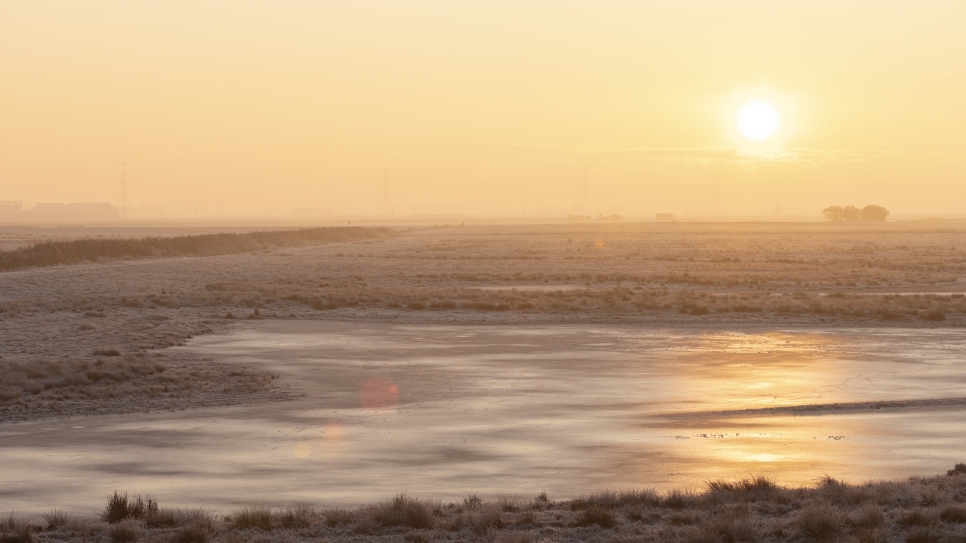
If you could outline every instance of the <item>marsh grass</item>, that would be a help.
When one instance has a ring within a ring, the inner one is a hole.
[[[138,520],[157,513],[159,509],[157,501],[149,496],[143,497],[138,495],[130,499],[127,493],[121,493],[116,490],[108,499],[107,505],[101,515],[101,519],[111,524],[116,524],[128,519],[134,519]]]
[[[241,543],[245,541],[405,541],[409,543],[440,541],[502,541],[506,542],[563,541],[657,541],[673,543],[806,542],[961,542],[966,534],[966,473],[954,468],[949,475],[853,485],[826,476],[813,487],[788,488],[760,476],[736,481],[711,481],[703,492],[679,491],[660,493],[651,490],[604,492],[557,503],[542,495],[528,501],[502,495],[491,500],[473,496],[451,503],[419,499],[402,494],[383,502],[354,509],[325,509],[318,512],[305,503],[277,509],[261,506],[248,507],[218,518],[203,510],[160,508],[153,499],[116,492],[110,496],[102,518],[114,523],[91,523],[56,509],[44,516],[46,526],[33,526],[25,519],[12,514],[0,519],[0,529],[4,543],[30,543],[55,540],[84,542],[109,541],[120,543],[146,541],[172,543]],[[84,521],[89,528],[83,532],[64,527]]]
[[[388,501],[374,506],[369,511],[370,517],[384,527],[401,526],[417,529],[428,529],[433,527],[434,521],[431,508],[427,503],[415,498],[401,494]]]
[[[0,543],[34,543],[36,539],[33,528],[26,518],[17,515],[12,512],[0,518]]]
[[[139,538],[141,534],[141,529],[137,522],[128,520],[112,525],[108,531],[109,538],[112,543],[135,543]]]
[[[29,361],[0,360],[0,413],[13,412],[23,416],[37,409],[68,414],[79,414],[88,409],[96,410],[105,403],[117,404],[129,400],[136,400],[160,408],[167,402],[184,400],[205,395],[249,394],[269,389],[276,375],[231,365],[208,364],[202,365],[180,364],[167,364],[146,356],[111,357],[104,359],[61,359]]]

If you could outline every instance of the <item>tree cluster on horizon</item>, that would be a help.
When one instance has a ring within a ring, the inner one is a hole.
[[[860,209],[851,205],[849,206],[832,206],[825,208],[822,212],[826,219],[833,221],[852,221],[856,220],[871,221],[885,221],[891,212],[887,209],[878,205],[868,205]]]

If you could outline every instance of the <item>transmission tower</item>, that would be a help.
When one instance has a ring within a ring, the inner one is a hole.
[[[582,203],[585,213],[589,216],[590,214],[588,190],[587,167],[586,169],[586,165],[583,170],[582,197]]]
[[[388,216],[392,215],[392,211],[390,195],[390,185],[388,175],[388,169],[384,170],[383,189],[383,215]]]
[[[128,214],[129,201],[128,190],[128,183],[126,173],[126,162],[121,161],[120,166],[119,189],[119,207],[120,217],[126,218]]]

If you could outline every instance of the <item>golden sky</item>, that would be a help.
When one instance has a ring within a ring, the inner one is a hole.
[[[128,163],[132,206],[165,210],[169,217],[189,214],[290,216],[298,208],[327,209],[339,214],[378,215],[384,211],[384,174],[388,170],[391,210],[397,215],[440,213],[487,215],[588,212],[648,216],[660,210],[683,216],[772,215],[780,203],[786,217],[817,214],[824,205],[879,203],[897,215],[966,214],[966,2],[960,1],[558,1],[157,1],[0,1],[0,200],[118,202],[118,163]],[[779,133],[764,144],[752,145],[735,130],[736,108],[751,98],[771,101],[783,117]]]

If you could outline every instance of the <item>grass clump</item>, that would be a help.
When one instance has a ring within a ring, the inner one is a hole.
[[[36,539],[32,528],[27,520],[12,513],[11,513],[4,518],[0,519],[0,543],[34,543]]]
[[[940,520],[947,523],[954,523],[959,524],[966,523],[966,508],[962,505],[951,504],[942,509],[939,514]]]
[[[885,525],[886,521],[885,515],[880,507],[873,503],[867,503],[851,513],[849,517],[849,523],[853,526],[860,529],[880,529]]]
[[[138,524],[133,521],[126,521],[113,525],[110,529],[108,533],[111,543],[134,543],[140,538],[140,530]]]
[[[111,524],[116,524],[128,519],[141,519],[148,515],[156,514],[158,511],[158,505],[156,501],[149,496],[143,498],[139,495],[134,498],[129,498],[126,492],[122,494],[115,490],[112,496],[108,497],[108,502],[101,516],[101,519]]]
[[[428,529],[433,527],[433,517],[431,509],[421,500],[409,497],[401,493],[388,502],[373,507],[371,515],[374,520],[385,527],[396,526],[403,526],[416,529]]]
[[[272,530],[275,525],[273,515],[271,509],[261,506],[256,506],[239,510],[232,514],[233,523],[234,527],[241,529],[257,529],[267,531]]]
[[[807,539],[817,541],[831,541],[841,535],[844,529],[844,524],[841,513],[827,504],[811,504],[802,509],[795,520],[795,524],[800,535]]]
[[[176,533],[174,539],[174,543],[209,543],[212,538],[212,530],[210,526],[200,522],[195,522],[181,528]]]
[[[65,511],[56,509],[43,514],[43,517],[47,530],[52,531],[67,527],[74,522],[74,516]]]
[[[584,510],[580,516],[574,522],[574,526],[589,526],[596,525],[605,528],[612,528],[617,525],[617,518],[614,512],[607,508],[596,505],[592,505]]]
[[[897,519],[898,523],[905,526],[925,526],[934,524],[939,517],[935,511],[919,507],[916,508],[902,512]]]

